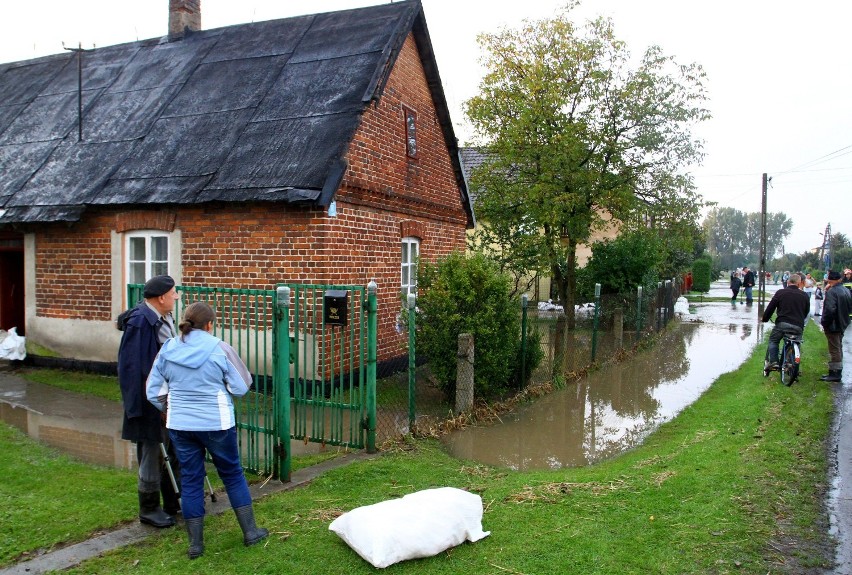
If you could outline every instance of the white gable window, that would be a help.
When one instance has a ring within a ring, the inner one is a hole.
[[[127,283],[134,284],[142,284],[152,277],[158,275],[169,275],[170,264],[169,259],[169,235],[161,231],[139,231],[128,233],[126,237],[126,271]]]
[[[410,294],[416,293],[417,271],[417,260],[419,256],[419,251],[420,242],[418,238],[414,237],[404,237],[402,241],[401,276],[401,287],[402,295],[406,297]]]

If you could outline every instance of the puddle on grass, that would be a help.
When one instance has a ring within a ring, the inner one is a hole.
[[[136,445],[121,438],[123,411],[121,404],[94,397],[78,394],[46,385],[0,375],[0,420],[19,429],[33,438],[87,463],[131,469],[136,467]],[[318,444],[292,440],[290,444],[291,454],[296,455],[321,452],[324,448]],[[249,442],[243,441],[243,461],[247,456],[245,451]]]
[[[758,306],[718,303],[698,305],[696,315],[703,323],[685,321],[672,326],[652,348],[620,364],[606,366],[583,379],[504,416],[501,423],[486,427],[471,427],[450,435],[444,440],[447,447],[455,457],[517,470],[548,469],[585,466],[611,457],[639,444],[660,424],[671,419],[700,396],[719,375],[737,369],[749,355],[761,337],[762,325],[758,323]]]

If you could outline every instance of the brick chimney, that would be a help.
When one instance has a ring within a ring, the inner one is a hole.
[[[200,6],[201,0],[169,0],[169,38],[179,38],[183,37],[186,30],[193,31],[199,31],[201,28],[201,15]]]

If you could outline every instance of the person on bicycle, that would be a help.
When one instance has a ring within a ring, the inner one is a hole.
[[[786,287],[776,291],[764,312],[761,321],[767,323],[776,312],[775,324],[769,338],[766,358],[767,366],[774,369],[778,367],[779,343],[785,333],[794,333],[801,336],[810,311],[810,297],[799,288],[802,281],[800,274],[790,274]]]

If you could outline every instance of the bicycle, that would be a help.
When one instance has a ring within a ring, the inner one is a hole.
[[[777,367],[773,367],[769,361],[765,361],[763,373],[764,377],[767,377],[771,371],[779,371],[782,383],[786,386],[791,386],[797,379],[799,374],[801,357],[800,347],[803,342],[802,335],[794,332],[785,332],[783,335],[783,345],[779,348],[780,355]]]

